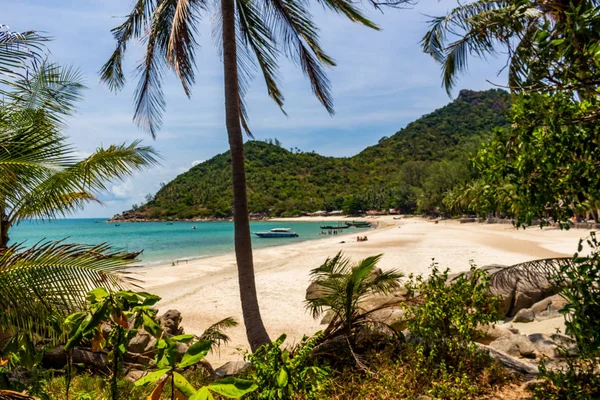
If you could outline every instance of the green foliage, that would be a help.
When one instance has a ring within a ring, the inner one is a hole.
[[[0,331],[13,335],[20,344],[18,349],[33,348],[33,343],[41,339],[53,339],[52,344],[63,336],[62,321],[68,314],[86,308],[86,293],[98,285],[117,290],[127,283],[134,282],[120,273],[123,267],[133,262],[127,253],[111,251],[107,245],[90,246],[52,242],[42,242],[26,250],[21,246],[12,246],[0,253],[0,290],[3,294],[0,298]],[[32,342],[31,346],[23,345],[28,341]],[[23,355],[23,361],[31,357]],[[8,348],[0,355],[8,353]]]
[[[311,399],[316,399],[315,394],[324,379],[328,375],[328,370],[317,366],[315,361],[310,358],[314,347],[323,339],[323,335],[320,331],[312,337],[305,336],[299,344],[293,349],[283,349],[282,345],[286,338],[285,334],[281,336],[271,344],[261,346],[253,353],[246,353],[245,357],[252,365],[250,377],[258,386],[259,390],[252,394],[252,398],[263,399],[290,399],[296,397]]]
[[[593,231],[586,241],[591,251],[589,256],[580,255],[583,249],[584,240],[580,240],[578,251],[573,258],[573,263],[561,265],[558,272],[553,276],[553,281],[562,288],[560,293],[567,301],[565,307],[560,311],[565,317],[566,334],[574,338],[577,348],[577,358],[571,359],[568,349],[562,349],[567,365],[558,370],[548,369],[544,364],[540,366],[541,377],[550,384],[536,390],[536,397],[542,399],[594,399],[600,397],[600,376],[598,372],[600,351],[600,289],[598,285],[600,278],[600,244]]]
[[[600,77],[600,9],[597,1],[560,2],[549,6],[544,2],[521,0],[494,2],[482,0],[460,5],[445,16],[434,19],[423,43],[423,49],[442,64],[445,86],[451,88],[459,72],[466,70],[469,55],[484,57],[497,51],[497,46],[509,47],[509,87],[518,96],[514,104],[511,128],[498,132],[493,140],[482,148],[474,161],[481,179],[468,187],[468,196],[456,192],[447,194],[445,203],[454,209],[475,210],[481,213],[499,212],[515,216],[519,225],[530,225],[535,219],[558,222],[564,227],[571,216],[597,210],[599,191],[598,179],[598,142],[600,107],[597,87]]]
[[[508,131],[498,132],[494,140],[482,147],[474,161],[481,177],[478,210],[482,212],[504,211],[515,215],[519,224],[530,225],[534,219],[547,218],[564,223],[575,214],[595,209],[595,199],[600,198],[600,185],[596,177],[600,172],[597,161],[597,155],[600,150],[597,140],[600,130],[600,122],[589,118],[592,101],[577,101],[568,95],[527,94],[516,97],[513,108],[513,127]]]
[[[489,294],[489,280],[486,272],[472,266],[469,274],[461,274],[448,285],[448,270],[440,272],[436,263],[433,263],[430,276],[426,279],[421,276],[411,277],[411,281],[407,283],[407,287],[412,294],[417,296],[417,304],[410,306],[405,317],[407,327],[412,338],[417,338],[413,346],[417,355],[418,369],[425,365],[424,372],[428,368],[439,372],[441,376],[450,375],[462,377],[476,372],[489,363],[489,356],[482,354],[477,348],[473,341],[480,333],[479,326],[494,322],[497,311],[497,300]]]
[[[125,353],[129,342],[141,327],[156,335],[161,333],[159,325],[155,322],[156,310],[152,308],[160,299],[160,297],[144,292],[121,291],[114,293],[101,288],[96,288],[87,294],[88,306],[86,310],[69,315],[64,322],[69,331],[68,340],[63,348],[68,351],[85,341],[90,341],[92,351],[98,351],[106,346],[110,348],[108,355],[111,372],[110,382],[112,399],[117,400],[119,395],[118,390],[118,381]],[[108,326],[110,330],[107,335],[103,330],[103,326]],[[67,398],[69,388],[67,382]],[[129,321],[132,321],[131,330]]]
[[[213,399],[211,392],[217,393],[228,398],[239,398],[257,389],[256,385],[250,381],[231,377],[215,381],[196,390],[193,386],[179,371],[200,362],[212,348],[213,342],[209,340],[201,340],[192,344],[183,355],[178,363],[178,343],[185,343],[193,339],[194,335],[180,335],[171,337],[164,336],[157,340],[155,347],[158,351],[155,359],[158,370],[148,374],[135,382],[136,386],[147,386],[153,383],[158,383],[151,395],[158,396],[163,393],[166,382],[171,382],[171,399],[174,400],[182,395],[191,400],[206,400]]]
[[[507,125],[505,113],[509,99],[505,91],[491,90],[484,92],[462,91],[455,101],[413,122],[392,136],[350,158],[325,157],[312,152],[289,151],[279,146],[259,141],[248,141],[245,145],[249,209],[250,213],[265,213],[273,216],[290,215],[321,210],[344,210],[349,213],[373,209],[399,208],[405,212],[414,212],[419,206],[419,211],[430,212],[442,204],[443,193],[448,188],[471,179],[475,175],[467,167],[468,153],[476,151],[480,142],[488,139],[493,128]],[[137,214],[147,218],[184,218],[213,216],[226,217],[231,216],[231,164],[229,153],[224,153],[198,165],[177,177],[158,191],[154,200],[138,208]]]
[[[510,379],[505,370],[495,364],[490,364],[481,369],[470,374],[464,373],[460,375],[443,373],[434,365],[426,366],[419,362],[419,356],[411,345],[406,345],[392,349],[387,348],[379,351],[371,351],[364,355],[364,361],[369,367],[368,373],[348,367],[339,371],[332,372],[322,385],[318,393],[318,398],[335,400],[358,399],[378,399],[382,400],[417,399],[421,396],[426,396],[437,399],[458,400],[462,399],[505,398],[500,396],[493,396],[494,392],[501,388]]]
[[[350,339],[354,338],[355,330],[366,325],[371,325],[375,323],[370,317],[371,313],[390,306],[386,304],[368,311],[364,310],[361,306],[361,302],[371,295],[384,295],[389,293],[400,286],[399,280],[404,275],[394,270],[382,272],[376,268],[381,255],[370,257],[354,263],[340,252],[335,257],[329,258],[320,266],[311,271],[312,283],[318,285],[319,297],[306,300],[306,306],[316,319],[325,311],[333,311],[333,317],[325,333],[330,338],[343,333]]]
[[[182,374],[183,370],[200,362],[211,350],[215,342],[213,340],[201,339],[191,344],[179,361],[178,344],[191,342],[195,339],[194,335],[180,335],[169,337],[165,335],[160,335],[155,345],[156,354],[155,363],[158,370],[150,373],[135,382],[135,386],[146,387],[151,384],[157,383],[151,395],[157,398],[165,391],[165,385],[170,382],[171,388],[170,396],[171,400],[182,398],[182,395],[191,400],[208,400],[213,399],[211,391],[227,398],[239,398],[255,390],[257,386],[251,381],[230,377],[212,382],[196,390],[192,384]],[[215,335],[223,341],[224,334],[219,331],[220,327],[232,326],[230,318],[210,327],[203,336]]]

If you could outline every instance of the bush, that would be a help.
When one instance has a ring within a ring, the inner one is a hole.
[[[466,367],[465,362],[469,362],[478,355],[477,347],[474,342],[481,334],[479,327],[486,324],[494,322],[499,300],[489,294],[489,279],[486,271],[477,269],[472,265],[469,273],[458,276],[451,284],[447,284],[449,271],[440,272],[436,263],[433,263],[430,277],[425,280],[422,276],[412,277],[406,285],[410,293],[417,298],[417,303],[408,308],[406,316],[406,325],[412,337],[418,338],[418,346],[419,350],[427,360],[436,363],[440,362],[458,371]]]
[[[583,257],[579,254],[583,249],[583,240],[579,241],[578,252],[574,256],[572,263],[561,265],[560,269],[553,279],[556,284],[563,288],[560,293],[568,302],[561,311],[565,316],[566,333],[574,338],[578,350],[577,359],[571,360],[566,349],[562,350],[567,361],[565,368],[555,371],[547,369],[545,365],[540,365],[541,376],[548,384],[535,390],[538,399],[595,399],[600,398],[600,378],[598,374],[600,351],[600,288],[598,284],[600,280],[600,245],[593,231],[587,241],[592,253],[587,257]]]
[[[272,343],[261,347],[253,353],[246,353],[244,358],[252,364],[252,369],[248,377],[258,385],[258,391],[249,394],[249,398],[262,399],[288,399],[296,397],[311,399],[317,398],[315,393],[328,373],[326,369],[316,366],[316,362],[310,358],[314,348],[323,337],[320,332],[311,337],[305,336],[299,345],[291,350],[283,349],[282,345],[286,337],[285,333]]]

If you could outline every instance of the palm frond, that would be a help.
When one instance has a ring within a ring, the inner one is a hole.
[[[70,67],[64,67],[46,60],[32,67],[31,73],[24,77],[10,82],[0,82],[6,84],[8,89],[2,90],[0,94],[4,95],[9,101],[5,106],[12,108],[35,110],[44,110],[49,118],[59,125],[64,124],[62,117],[72,114],[75,109],[75,104],[82,99],[82,91],[85,87],[82,82],[82,75],[78,69]]]
[[[96,287],[119,290],[129,286],[136,286],[137,280],[129,277],[127,272],[123,271],[124,267],[133,263],[130,254],[112,250],[105,244],[94,246],[75,244],[66,244],[59,241],[41,242],[26,250],[22,245],[14,245],[0,253],[0,293],[0,330],[15,333],[21,331],[48,336],[52,334],[51,320],[53,315],[63,317],[70,313],[85,307],[85,294]]]
[[[25,394],[9,390],[0,390],[0,400],[38,400],[35,398]]]
[[[266,85],[268,94],[275,102],[285,114],[283,109],[284,97],[278,86],[278,69],[277,60],[278,52],[276,48],[272,33],[268,25],[264,21],[264,16],[252,1],[246,0],[236,0],[238,29],[240,36],[238,40],[238,44],[246,47],[248,51],[254,54]],[[243,106],[243,95],[240,101],[242,107],[242,123],[248,134],[249,132],[247,125],[247,118],[245,115],[245,106]],[[241,72],[242,82],[245,72],[244,63],[242,59],[242,63],[238,62],[238,68]]]
[[[24,110],[0,109],[0,197],[8,204],[14,204],[18,199],[57,172],[75,162],[72,148],[65,143],[65,137],[57,132],[53,123],[49,121],[44,110]]]
[[[343,330],[348,331],[349,327],[359,326],[370,323],[370,315],[374,312],[397,305],[397,301],[386,302],[372,310],[364,310],[361,306],[361,302],[374,295],[387,295],[394,289],[399,287],[399,280],[404,275],[394,270],[383,272],[377,269],[377,264],[383,255],[368,257],[355,263],[353,263],[340,252],[335,257],[329,258],[320,266],[311,271],[312,283],[318,284],[321,295],[313,299],[307,299],[305,303],[308,311],[317,319],[326,309],[333,311],[333,317],[326,331],[326,335],[334,335]]]
[[[31,64],[44,59],[45,49],[45,43],[50,39],[43,36],[34,31],[18,32],[14,32],[6,25],[0,24],[0,82],[6,79],[22,78],[28,73],[28,69]]]
[[[184,91],[189,98],[191,95],[191,86],[194,82],[194,76],[195,58],[194,51],[197,44],[194,36],[197,34],[197,25],[199,21],[198,15],[200,10],[206,10],[206,5],[204,1],[194,0],[179,0],[176,5],[175,12],[173,16],[171,30],[167,48],[167,63],[174,69],[182,84]]]
[[[553,258],[535,260],[517,264],[508,267],[502,268],[490,275],[490,283],[492,288],[497,288],[505,290],[512,290],[516,287],[517,283],[524,284],[533,288],[546,289],[550,286],[553,286],[553,277],[560,272],[561,267],[573,265],[573,259],[569,257]]]
[[[379,27],[373,22],[364,16],[358,8],[356,8],[353,2],[346,0],[319,0],[319,4],[320,3],[334,11],[347,17],[350,21],[361,24],[372,29],[379,30]]]
[[[336,66],[334,60],[326,54],[319,44],[318,29],[312,21],[312,17],[308,10],[299,2],[295,0],[270,0],[266,3],[269,25],[279,32],[275,37],[278,43],[284,49],[284,53],[293,61],[299,64],[302,70],[309,80],[314,94],[330,114],[334,114],[330,83],[325,72],[324,67]]]
[[[144,58],[138,66],[137,71],[140,76],[134,95],[135,110],[133,120],[141,128],[148,131],[154,139],[157,132],[161,128],[163,115],[166,107],[162,86],[163,71],[168,67],[166,58],[172,23],[176,9],[177,0],[164,0],[157,6],[152,15],[152,20],[149,33],[146,39],[146,52]]]
[[[103,66],[100,71],[100,75],[101,81],[107,83],[110,90],[117,91],[123,88],[126,79],[122,69],[122,63],[127,44],[131,39],[141,37],[145,32],[154,10],[156,6],[156,0],[137,0],[132,11],[123,23],[111,31],[117,43],[116,48],[107,62]]]
[[[456,75],[466,70],[469,52],[474,52],[478,54],[483,54],[487,51],[494,51],[490,44],[493,39],[489,26],[476,19],[478,15],[495,11],[507,6],[507,1],[485,0],[481,0],[462,5],[455,8],[445,16],[433,18],[430,22],[430,29],[422,39],[421,44],[423,51],[431,56],[443,66],[443,85],[449,93],[456,81]],[[453,36],[459,36],[459,38],[448,45],[446,43],[448,35]]]
[[[99,193],[106,190],[105,183],[116,179],[121,180],[135,171],[157,164],[157,153],[150,147],[140,145],[140,141],[135,141],[130,144],[112,145],[107,148],[99,148],[92,155],[53,174],[22,195],[12,206],[9,216],[10,223],[16,223],[24,219],[37,218],[54,218],[58,216],[64,216],[82,208],[88,201],[95,201]]]
[[[215,342],[219,346],[222,344],[226,345],[230,340],[229,336],[224,333],[224,330],[230,328],[237,326],[239,324],[232,317],[228,317],[212,325],[204,331],[200,337],[201,340],[209,340]]]

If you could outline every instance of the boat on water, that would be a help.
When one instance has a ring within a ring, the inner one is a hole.
[[[364,221],[353,221],[351,222],[345,222],[345,223],[348,227],[352,226],[358,228],[370,228],[371,226],[372,225],[368,222]]]
[[[347,229],[351,226],[345,225],[336,225],[338,226],[330,225],[326,225],[324,226],[320,226],[320,229],[330,230],[337,229]]]
[[[267,232],[254,232],[255,235],[262,238],[283,238],[298,237],[298,234],[294,232],[289,228],[274,228]]]

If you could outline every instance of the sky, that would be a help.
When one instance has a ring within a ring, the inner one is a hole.
[[[456,97],[460,89],[483,90],[506,83],[506,74],[498,74],[505,62],[502,58],[486,60],[470,59],[468,73],[461,78],[451,98],[441,86],[440,68],[431,57],[421,52],[419,42],[427,30],[429,17],[444,15],[458,4],[455,0],[422,0],[407,9],[378,11],[368,8],[366,13],[382,30],[376,31],[354,24],[317,6],[312,9],[314,20],[319,27],[322,47],[338,64],[329,71],[334,97],[335,116],[330,116],[313,95],[309,85],[298,67],[282,58],[280,69],[280,80],[285,99],[286,118],[267,95],[264,83],[256,76],[246,96],[252,132],[257,140],[277,138],[285,148],[297,148],[329,156],[352,156],[386,136],[390,136],[414,120],[446,104]],[[0,0],[0,24],[8,25],[13,31],[36,30],[54,38],[48,45],[52,61],[80,68],[87,88],[77,113],[70,119],[67,134],[81,156],[88,155],[98,147],[140,139],[157,150],[162,158],[159,166],[137,173],[124,181],[107,185],[110,191],[101,195],[102,204],[90,204],[75,217],[108,217],[142,203],[146,195],[158,191],[161,182],[167,182],[196,164],[228,150],[224,119],[224,107],[222,63],[211,35],[211,13],[204,16],[199,30],[196,80],[191,99],[187,98],[173,73],[166,73],[164,87],[167,104],[163,127],[155,140],[134,125],[132,96],[137,80],[134,69],[143,54],[140,43],[130,45],[124,66],[128,79],[124,90],[115,94],[99,81],[98,72],[115,48],[110,29],[120,24],[133,5],[130,0]]]

